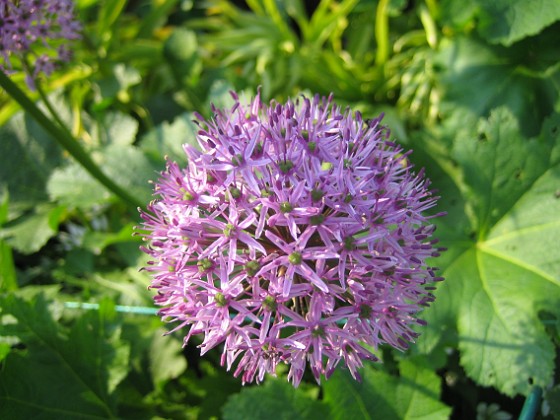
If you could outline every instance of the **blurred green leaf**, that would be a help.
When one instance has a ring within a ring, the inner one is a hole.
[[[152,187],[148,182],[157,174],[156,169],[141,150],[135,147],[126,147],[118,145],[111,145],[104,150],[102,159],[100,163],[101,168],[114,179],[116,183],[127,190],[138,198],[142,202],[148,203],[151,199],[152,193]]]
[[[105,43],[110,41],[112,32],[111,30],[121,14],[126,5],[127,1],[125,0],[107,0],[102,2],[97,21],[97,32],[98,36],[101,36],[101,40]]]
[[[377,370],[367,364],[362,370],[362,382],[355,381],[347,371],[337,371],[324,385],[324,401],[329,407],[330,411],[327,418],[335,420],[344,419],[423,419],[427,420],[438,419],[448,419],[451,409],[439,401],[440,393],[440,379],[432,370],[416,365],[410,361],[400,361],[400,375],[396,377]]]
[[[217,360],[212,361],[208,358],[199,358],[197,354],[195,362],[191,364],[185,373],[179,378],[178,385],[187,395],[187,404],[193,406],[193,411],[196,411],[199,418],[221,418],[222,408],[226,403],[230,396],[236,394],[242,389],[241,382],[238,378],[234,378],[231,373],[226,371],[223,367],[219,366]],[[190,349],[187,347],[185,352],[194,351],[199,352],[199,349]],[[215,351],[216,359],[220,356]]]
[[[440,225],[452,258],[444,258],[444,276],[446,280],[438,290],[436,303],[425,313],[429,324],[426,334],[444,337],[446,328],[456,329],[462,364],[470,377],[483,386],[494,386],[506,395],[528,394],[534,385],[544,387],[552,378],[555,354],[554,347],[539,316],[539,312],[544,311],[560,317],[560,250],[557,239],[560,234],[560,202],[558,198],[560,171],[560,116],[555,116],[547,121],[539,138],[528,140],[519,135],[515,118],[504,108],[492,113],[488,121],[483,120],[469,138],[457,138],[454,155],[461,166],[463,175],[459,183],[467,202],[467,210],[471,217],[473,235],[461,236],[460,232],[446,234],[446,229],[457,229],[449,225]]]
[[[16,274],[11,247],[4,240],[0,239],[0,292],[3,292],[18,289]],[[5,186],[4,191],[0,191],[0,230],[3,224],[8,220],[8,213],[9,195]]]
[[[106,304],[102,305],[99,311],[84,313],[69,330],[56,323],[48,309],[45,297],[40,294],[27,301],[14,295],[1,297],[3,315],[11,314],[18,322],[2,328],[2,335],[17,336],[25,349],[10,352],[4,361],[4,366],[0,380],[0,417],[7,418],[115,418],[116,414],[113,392],[128,371],[128,346],[120,340],[120,329],[116,321],[114,309]]]
[[[547,404],[554,419],[560,419],[560,385],[555,385],[554,387],[546,391],[544,397],[546,404]]]
[[[10,352],[11,351],[11,347],[8,343],[0,342],[0,362],[2,362]]]
[[[65,256],[63,268],[65,273],[70,275],[79,276],[88,275],[93,272],[95,268],[94,259],[94,254],[86,249],[80,248],[73,248]]]
[[[197,38],[194,32],[186,29],[178,28],[173,31],[169,38],[165,42],[163,51],[165,57],[169,62],[172,72],[175,76],[179,84],[185,83],[196,72],[200,71],[201,67]]]
[[[4,186],[0,191],[0,227],[5,223],[8,221],[9,210],[9,192],[6,186]]]
[[[28,213],[13,221],[0,230],[0,238],[5,238],[7,243],[22,253],[28,254],[39,251],[47,242],[50,239],[58,233],[58,227],[63,217],[66,210],[62,205],[57,207],[45,204],[34,208],[32,212]]]
[[[97,83],[97,89],[95,90],[97,102],[92,109],[99,113],[107,109],[112,105],[120,98],[126,102],[130,99],[128,91],[131,87],[136,85],[141,82],[142,78],[138,70],[130,65],[122,63],[117,63],[112,65],[110,74],[101,74],[101,77]]]
[[[505,105],[519,120],[522,132],[526,135],[534,135],[538,133],[545,117],[552,113],[560,95],[560,89],[553,72],[543,71],[543,64],[557,62],[560,58],[557,48],[554,52],[548,51],[550,44],[536,41],[507,50],[502,47],[491,47],[471,38],[457,37],[452,39],[442,41],[439,54],[434,65],[438,67],[437,82],[443,92],[443,113],[445,117],[454,112],[461,113],[470,112],[476,117],[488,117],[492,109]]]
[[[149,184],[150,179],[155,177],[156,169],[143,153],[137,147],[118,144],[110,144],[95,155],[96,161],[104,172],[117,184],[135,196],[142,202],[146,203],[150,200],[152,188]],[[111,199],[111,194],[95,180],[80,166],[71,162],[67,167],[55,171],[48,182],[48,190],[52,199],[57,200],[69,206],[83,208],[106,203]]]
[[[279,379],[268,378],[264,384],[257,387],[244,388],[239,394],[232,395],[222,409],[224,420],[243,420],[267,418],[272,415],[278,420],[307,419],[324,419],[328,417],[328,412],[325,404],[309,396],[300,389],[296,389],[283,378]]]
[[[134,232],[134,224],[130,223],[121,227],[121,229],[117,232],[89,231],[89,230],[85,232],[82,245],[95,254],[100,254],[109,246],[118,243],[135,241],[136,245],[140,240],[135,240],[132,236]]]
[[[12,248],[4,240],[0,240],[0,292],[4,292],[14,290],[18,287],[15,267],[13,257]]]
[[[357,4],[359,0],[342,0],[334,8],[331,1],[324,1],[319,3],[310,19],[308,28],[303,34],[305,41],[313,46],[314,49],[320,48],[326,41],[334,35],[340,36],[340,30],[346,27],[347,23],[347,18]],[[373,25],[373,17],[372,22]]]
[[[107,202],[111,196],[109,191],[105,188],[77,163],[71,163],[63,168],[56,169],[52,174],[47,183],[47,190],[51,199],[72,207],[83,208],[89,208]]]
[[[440,4],[440,18],[444,24],[461,30],[467,28],[471,28],[475,25],[474,18],[479,10],[479,6],[476,0],[442,0]]]
[[[556,0],[540,0],[537,2],[532,2],[524,0],[476,0],[483,12],[480,18],[479,31],[482,36],[492,43],[500,43],[507,46],[525,37],[536,34],[549,25],[560,19],[560,3]]]
[[[61,161],[61,152],[49,135],[33,120],[20,113],[9,120],[7,124],[0,127],[0,188],[8,187],[11,203],[22,202],[33,204],[46,200],[45,184],[50,174]]]
[[[153,161],[164,163],[164,156],[169,156],[170,159],[176,162],[186,162],[186,156],[183,149],[183,144],[190,144],[197,147],[196,136],[198,128],[193,122],[194,118],[193,114],[189,113],[185,113],[175,118],[171,123],[164,122],[146,134],[142,139],[140,143],[140,147]],[[151,177],[155,179],[155,174]]]
[[[123,146],[132,145],[135,140],[139,125],[137,120],[129,115],[122,113],[110,112],[103,116],[103,119],[99,118],[100,122],[97,135],[99,138],[99,144],[113,144]]]
[[[174,379],[184,372],[187,367],[186,359],[182,352],[181,342],[174,336],[168,336],[164,335],[166,331],[161,329],[154,332],[149,353],[150,359],[150,370],[153,380],[155,389],[161,389],[169,380]]]
[[[96,271],[89,280],[92,288],[95,286],[102,296],[110,297],[116,303],[128,306],[152,306],[152,294],[148,291],[149,279],[148,275],[139,271],[137,267],[130,267],[124,270],[114,270],[108,273]]]
[[[151,35],[158,27],[166,22],[167,15],[169,15],[173,10],[179,2],[179,0],[164,0],[156,3],[152,1],[152,7],[150,11],[147,15],[143,17],[138,35],[138,37],[143,37]]]

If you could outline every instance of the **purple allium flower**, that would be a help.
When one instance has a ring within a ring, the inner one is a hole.
[[[54,69],[56,62],[68,61],[70,57],[66,45],[59,45],[56,49],[48,43],[54,40],[61,42],[78,39],[80,35],[81,25],[74,17],[74,5],[72,0],[0,0],[0,59],[0,71],[10,72],[15,67],[21,67],[26,73],[28,86],[34,90],[34,81],[41,72],[49,76]],[[17,64],[12,60],[16,58]]]
[[[193,335],[202,334],[201,354],[223,344],[222,364],[245,382],[262,381],[265,373],[274,374],[279,362],[290,365],[288,379],[297,387],[308,365],[318,383],[322,374],[328,378],[342,360],[356,380],[363,360],[378,360],[372,352],[385,343],[403,351],[418,335],[411,327],[425,324],[415,315],[432,301],[433,282],[442,280],[425,261],[440,254],[431,235],[435,229],[425,211],[437,204],[422,171],[415,175],[406,152],[388,139],[390,134],[378,119],[366,122],[358,112],[343,111],[329,99],[301,97],[296,103],[262,105],[258,94],[249,107],[243,107],[234,93],[235,105],[227,113],[215,109],[211,122],[198,116],[200,151],[186,144],[188,163],[185,169],[170,161],[155,188],[158,199],[148,205],[147,212],[142,212],[147,246],[142,249],[152,257],[146,269],[154,275],[151,287],[158,292],[154,298],[163,319],[180,323],[174,330],[187,327],[185,346]]]

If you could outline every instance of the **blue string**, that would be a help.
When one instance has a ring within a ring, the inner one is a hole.
[[[527,397],[520,413],[519,420],[533,420],[535,417],[539,407],[543,391],[541,387],[535,386],[532,391]]]
[[[157,308],[134,306],[116,305],[115,308],[117,312],[126,313],[146,315],[153,315],[157,314],[158,310]],[[65,302],[65,308],[75,309],[98,310],[100,305],[96,303],[74,302]]]

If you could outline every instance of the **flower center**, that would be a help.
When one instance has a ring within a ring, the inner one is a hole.
[[[301,264],[302,260],[302,256],[301,253],[297,252],[293,252],[289,255],[288,260],[289,262],[294,265],[298,265]]]

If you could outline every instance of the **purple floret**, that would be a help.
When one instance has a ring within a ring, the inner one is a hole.
[[[0,70],[9,73],[14,71],[13,58],[17,58],[17,66],[26,72],[28,87],[35,89],[35,81],[40,74],[48,76],[54,71],[56,63],[70,60],[70,51],[65,43],[80,38],[81,25],[76,18],[74,12],[74,3],[70,0],[0,0]],[[51,45],[52,41],[59,43],[56,48]]]

